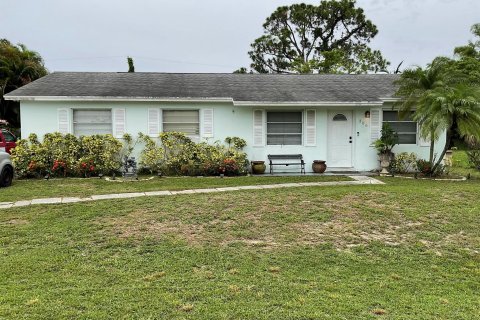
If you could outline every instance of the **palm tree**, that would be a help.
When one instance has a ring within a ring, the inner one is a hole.
[[[415,110],[428,108],[429,101],[424,99],[433,89],[445,87],[444,77],[445,79],[444,67],[450,63],[450,59],[443,57],[436,58],[436,59],[424,69],[420,67],[412,69],[407,69],[401,74],[400,79],[396,81],[398,88],[395,96],[401,99],[395,104],[400,110],[400,116],[405,117]],[[430,148],[429,161],[432,168],[434,159],[434,146],[435,142],[439,137],[439,131],[434,123],[427,123],[424,118],[428,115],[415,112],[412,119],[420,123],[420,137],[426,139],[430,139]]]
[[[8,116],[11,118],[13,114],[7,115],[8,112],[18,108],[18,103],[7,102],[3,99],[3,95],[35,80],[47,74],[42,57],[36,52],[28,49],[25,45],[21,44],[17,46],[13,45],[6,39],[0,39],[0,118]],[[12,120],[18,123],[18,119],[8,119]]]
[[[480,138],[480,88],[463,84],[458,84],[454,86],[443,86],[432,89],[421,99],[419,104],[415,113],[421,118],[422,125],[428,128],[435,128],[436,133],[446,131],[446,141],[442,152],[436,163],[432,168],[431,172],[434,173],[440,164],[446,152],[451,146],[454,137],[461,138],[469,136]]]

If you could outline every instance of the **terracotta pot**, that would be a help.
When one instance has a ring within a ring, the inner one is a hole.
[[[251,161],[252,171],[253,174],[262,174],[265,172],[266,168],[265,161]]]
[[[312,164],[312,168],[313,172],[318,173],[324,173],[327,167],[326,162],[327,161],[321,160],[314,160]]]

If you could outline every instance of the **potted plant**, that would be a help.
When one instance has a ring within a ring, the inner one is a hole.
[[[262,174],[265,172],[266,168],[265,161],[251,161],[252,171],[253,174]]]
[[[373,143],[373,147],[377,150],[379,157],[380,163],[382,170],[380,173],[382,176],[390,174],[387,169],[390,165],[391,160],[394,158],[394,154],[392,151],[393,147],[397,144],[399,140],[398,135],[391,127],[388,123],[384,123],[382,127],[380,140],[379,138]]]
[[[313,172],[318,173],[324,173],[327,167],[326,162],[325,160],[314,160],[312,164],[312,168]]]

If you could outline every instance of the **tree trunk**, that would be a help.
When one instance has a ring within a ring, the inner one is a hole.
[[[429,162],[431,167],[433,166],[434,156],[434,146],[435,140],[432,134],[430,141],[430,145]]]
[[[446,142],[442,152],[439,158],[436,163],[433,167],[431,171],[431,174],[434,174],[436,170],[441,163],[445,155],[447,150],[449,149],[452,139],[452,130],[453,129],[449,128],[446,133]]]

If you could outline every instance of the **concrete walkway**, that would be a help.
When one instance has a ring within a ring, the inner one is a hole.
[[[259,185],[241,186],[231,187],[183,190],[177,191],[152,191],[146,192],[124,193],[113,194],[93,195],[85,198],[71,197],[43,198],[28,200],[22,200],[14,202],[0,202],[0,209],[29,206],[33,205],[52,204],[64,204],[111,199],[119,199],[134,198],[148,196],[168,196],[184,194],[199,194],[204,193],[227,192],[245,190],[272,189],[285,188],[319,186],[358,185],[384,184],[384,183],[374,178],[366,176],[348,176],[354,181],[311,182],[301,183],[289,183],[279,184]]]

